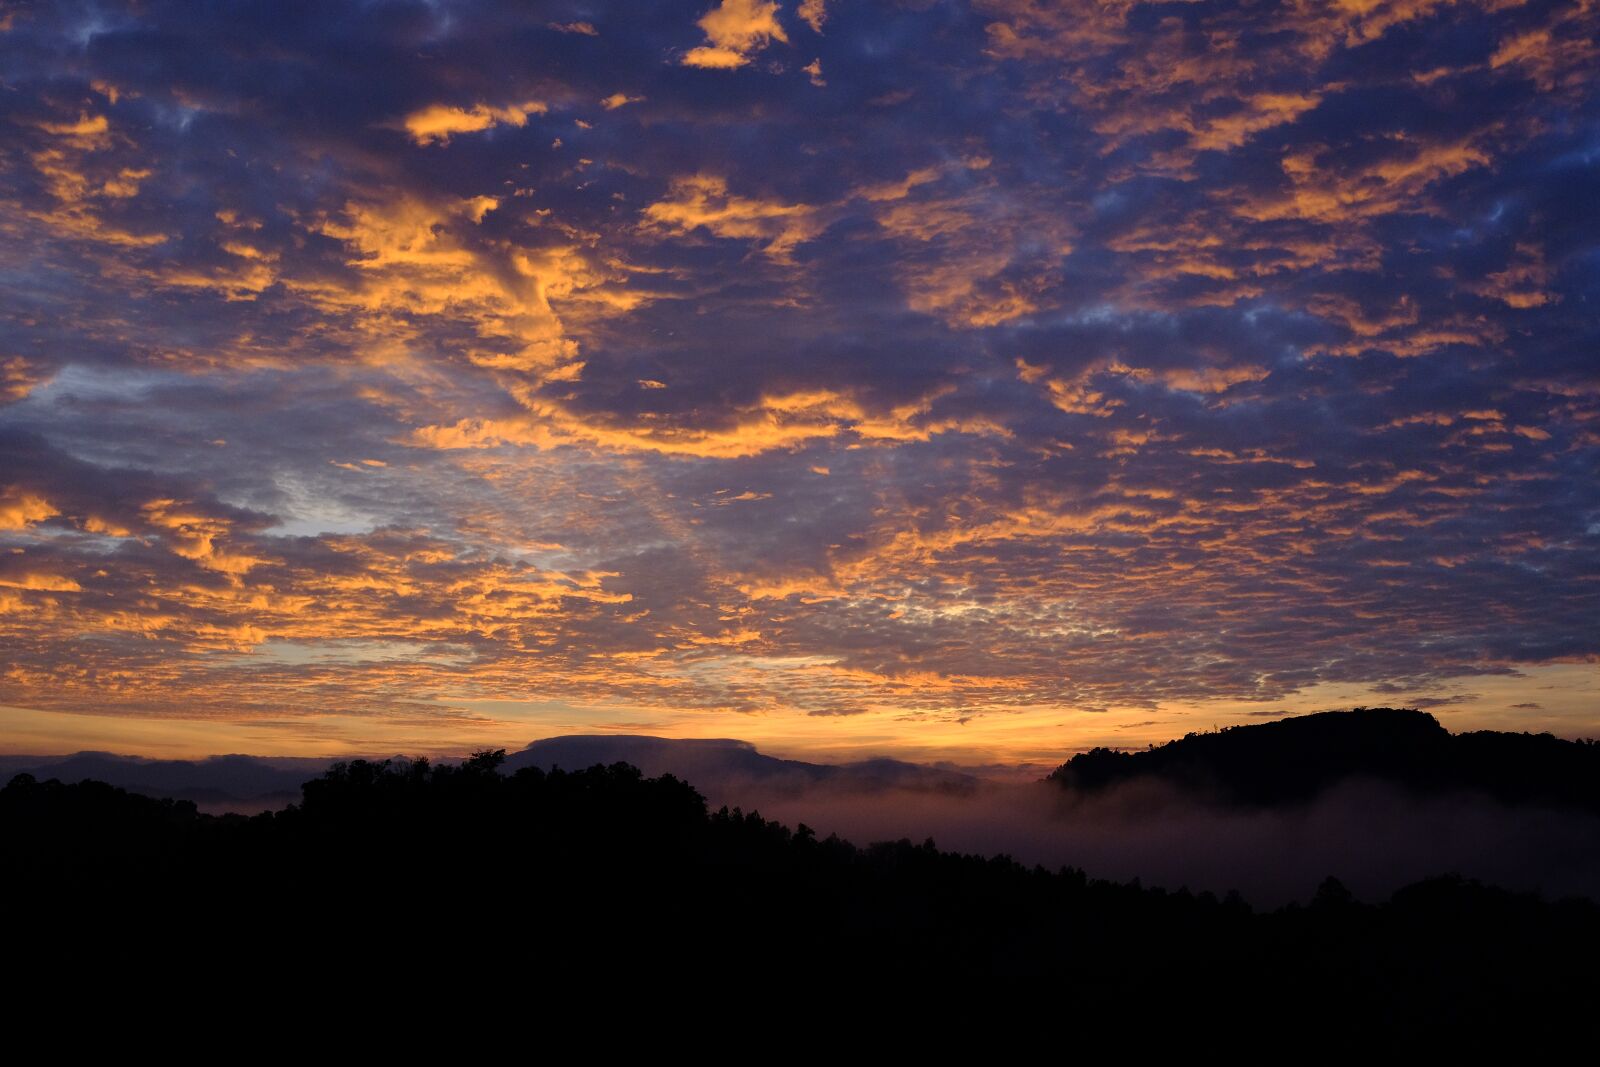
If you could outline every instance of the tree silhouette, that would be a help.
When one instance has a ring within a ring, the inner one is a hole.
[[[1404,1030],[1485,1016],[1586,1009],[1600,947],[1600,909],[1585,901],[1547,902],[1446,877],[1407,888],[1383,904],[1362,904],[1330,877],[1306,906],[1258,913],[1238,897],[1102,882],[1071,868],[1051,871],[900,840],[861,847],[734,808],[712,812],[692,786],[670,776],[648,778],[624,763],[573,771],[498,773],[503,752],[487,750],[457,765],[419,759],[342,762],[305,786],[301,804],[255,817],[198,815],[191,804],[145,798],[93,782],[70,785],[20,776],[0,791],[0,880],[16,922],[7,942],[14,959],[55,959],[107,973],[222,974],[246,965],[287,985],[307,980],[301,965],[356,954],[379,965],[409,945],[469,945],[566,982],[609,982],[626,972],[666,974],[676,983],[782,978],[820,985],[844,975],[963,982],[986,975],[1026,978],[1080,1011],[1233,1011],[1240,1002],[1283,1019],[1308,1017],[1329,1005]],[[1153,988],[1154,976],[1185,976]]]

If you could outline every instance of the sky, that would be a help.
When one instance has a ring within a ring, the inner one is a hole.
[[[1136,745],[1284,713],[1361,705],[1423,706],[1450,726],[1600,736],[1600,124],[1596,0],[1372,0],[1143,3],[1130,0],[942,0],[92,3],[0,4],[0,749],[40,752],[96,748],[155,755],[469,751],[578,731],[745,738],[784,755],[1042,762],[1094,744]]]

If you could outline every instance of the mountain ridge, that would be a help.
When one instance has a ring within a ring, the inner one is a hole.
[[[1137,780],[1161,781],[1203,800],[1257,807],[1304,804],[1343,781],[1370,778],[1420,793],[1477,792],[1506,803],[1547,803],[1600,811],[1600,745],[1537,734],[1479,731],[1451,734],[1431,713],[1409,708],[1357,708],[1228,727],[1216,732],[1194,733],[1138,752],[1098,747],[1073,756],[1044,779],[1072,792],[1096,793]],[[826,765],[761,753],[754,743],[732,738],[688,739],[629,734],[568,734],[536,740],[506,756],[507,773],[525,767],[576,769],[627,762],[649,775],[672,774],[714,794],[735,796],[741,788],[758,787],[767,796],[795,795],[821,787],[845,793],[874,793],[892,789],[966,796],[976,791],[986,779],[958,768],[877,758]],[[263,810],[299,800],[301,786],[339,760],[223,754],[196,760],[168,760],[83,750],[67,756],[0,755],[0,779],[27,772],[38,779],[97,780],[144,795],[192,801],[207,807]]]
[[[1094,793],[1142,779],[1162,782],[1201,797],[1236,805],[1265,807],[1305,803],[1342,782],[1359,779],[1377,780],[1420,793],[1479,792],[1506,803],[1549,803],[1600,811],[1600,743],[1559,739],[1553,735],[1488,731],[1451,733],[1432,715],[1419,709],[1386,707],[1324,712],[1197,733],[1140,751],[1099,748],[1075,755],[1046,779],[1069,790]]]
[[[758,783],[769,791],[800,790],[826,784],[856,791],[871,791],[892,788],[962,793],[976,789],[979,778],[956,770],[884,758],[867,759],[837,764],[823,764],[780,758],[760,752],[753,743],[734,739],[678,739],[641,735],[565,735],[537,740],[517,752],[509,754],[504,765],[507,772],[534,765],[545,771],[559,766],[570,771],[598,764],[629,763],[649,775],[670,773],[705,789]]]

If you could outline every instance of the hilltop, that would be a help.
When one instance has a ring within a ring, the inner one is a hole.
[[[243,755],[218,755],[196,760],[155,759],[95,751],[84,751],[64,756],[17,755],[0,757],[0,779],[6,780],[23,773],[40,780],[56,779],[65,782],[99,781],[139,795],[194,802],[201,810],[254,812],[282,807],[299,799],[302,784],[326,771],[331,759],[296,757],[263,758]]]
[[[1359,708],[1349,711],[1326,712],[1199,733],[1139,752],[1097,748],[1073,757],[1048,777],[1065,788],[1092,793],[1137,780],[1156,780],[1223,803],[1265,807],[1308,802],[1338,784],[1353,780],[1376,780],[1422,794],[1464,792],[1484,794],[1505,803],[1538,803],[1600,810],[1600,746],[1591,741],[1568,741],[1550,735],[1486,731],[1451,734],[1431,715],[1415,709]]]
[[[925,790],[960,794],[970,792],[978,786],[976,777],[953,770],[885,758],[868,759],[836,764],[820,764],[766,755],[747,741],[728,739],[675,739],[643,735],[565,735],[539,740],[508,757],[503,768],[510,773],[525,767],[572,770],[624,762],[651,776],[670,774],[690,781],[707,796],[735,795],[741,788],[760,787],[764,795],[794,794],[823,785],[847,792],[877,792],[890,789]]]

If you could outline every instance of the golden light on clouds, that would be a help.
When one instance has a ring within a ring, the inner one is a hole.
[[[433,105],[408,114],[403,121],[403,129],[418,145],[447,144],[453,135],[483,131],[502,124],[519,128],[525,126],[530,115],[539,115],[548,112],[548,107],[540,101],[529,101],[524,103],[499,107],[476,104],[466,108],[443,105]]]
[[[754,54],[766,48],[772,41],[787,42],[788,38],[777,16],[779,4],[764,0],[720,0],[717,6],[708,11],[697,23],[706,35],[706,44],[690,49],[681,60],[687,66],[714,69],[734,69],[748,64]]]
[[[1599,387],[1595,378],[1595,5],[1411,0],[1332,5],[991,0],[930,6],[720,0],[650,15],[606,3],[382,17],[329,5],[290,25],[239,11],[133,6],[89,23],[49,6],[9,22],[0,197],[0,716],[33,745],[204,751],[452,750],[585,729],[746,738],[792,753],[1032,760],[1088,744],[1141,743],[1265,711],[1410,701],[1467,725],[1596,732]]]

